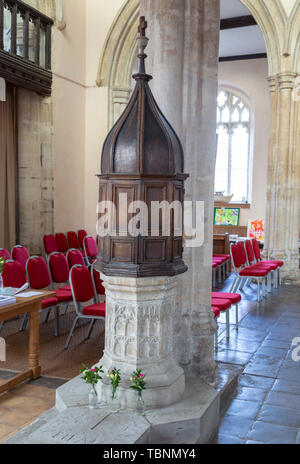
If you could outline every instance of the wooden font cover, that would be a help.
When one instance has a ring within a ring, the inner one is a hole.
[[[116,209],[116,225],[115,234],[98,237],[99,253],[97,268],[106,275],[134,277],[173,276],[185,272],[187,268],[182,259],[183,249],[182,230],[180,235],[176,234],[178,228],[174,222],[174,211],[170,208],[170,235],[163,235],[162,215],[160,215],[158,236],[151,234],[151,202],[180,202],[183,206],[184,194],[184,182],[188,176],[184,171],[184,157],[181,143],[175,132],[158,107],[148,84],[153,77],[145,73],[145,60],[147,56],[144,52],[148,42],[145,32],[147,24],[142,16],[139,25],[138,46],[139,72],[133,76],[136,82],[135,88],[127,107],[106,138],[102,152],[99,197],[99,202],[112,201]],[[128,204],[135,201],[144,201],[148,208],[148,225],[146,234],[135,236],[120,228],[119,215],[126,216],[125,222],[126,226],[135,214],[128,213],[119,203],[120,194],[127,194]],[[183,213],[180,226],[183,231]]]

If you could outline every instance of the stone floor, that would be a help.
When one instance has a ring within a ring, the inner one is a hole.
[[[222,419],[218,432],[211,442],[217,444],[286,443],[291,444],[300,443],[300,362],[293,361],[291,357],[293,339],[300,336],[300,287],[281,287],[279,291],[273,290],[271,295],[260,304],[256,303],[256,289],[253,284],[253,288],[245,288],[239,312],[240,326],[237,333],[234,326],[235,317],[233,309],[230,341],[228,344],[225,337],[225,318],[223,314],[219,321],[219,350],[215,358],[225,366],[230,364],[241,370],[238,391]],[[55,400],[55,389],[62,384],[63,380],[41,378],[34,382],[29,382],[0,397],[0,442],[4,442],[22,428],[32,422],[45,411],[53,407]],[[219,286],[219,290],[229,290],[231,282],[230,277],[224,286]],[[12,375],[12,373],[0,371],[0,381]]]
[[[29,381],[0,396],[0,443],[4,443],[14,434],[34,421],[43,413],[51,408],[55,405],[55,399],[56,389],[66,381],[64,380],[43,377],[35,381]],[[16,373],[0,370],[0,383],[13,377]]]
[[[221,320],[219,335],[219,349],[216,359],[220,362],[232,363],[243,368],[239,381],[238,392],[222,419],[218,432],[211,443],[220,444],[259,444],[263,443],[274,444],[291,444],[300,443],[300,360],[297,362],[292,360],[292,345],[293,339],[300,336],[300,287],[281,287],[279,291],[273,290],[272,294],[258,305],[256,301],[255,285],[252,289],[247,287],[243,293],[243,300],[240,305],[240,323],[239,332],[232,324],[230,342],[226,341],[225,334],[224,315]],[[230,279],[229,279],[223,291],[230,288]],[[231,319],[234,321],[234,312]]]

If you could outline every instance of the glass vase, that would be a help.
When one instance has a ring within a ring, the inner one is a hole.
[[[137,393],[136,400],[136,414],[140,416],[144,416],[145,414],[145,406],[144,401],[142,395],[142,391],[138,391]]]
[[[0,294],[3,290],[3,280],[1,272],[0,275]]]
[[[110,398],[110,405],[109,403],[110,412],[116,414],[114,413],[118,413],[120,409],[120,399],[118,393],[116,389],[112,389],[112,394]]]
[[[96,391],[95,386],[92,386],[90,390],[88,400],[89,398],[88,405],[89,409],[97,409],[98,407],[98,396]]]

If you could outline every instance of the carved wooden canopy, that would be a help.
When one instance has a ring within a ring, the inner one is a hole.
[[[152,77],[145,72],[145,50],[148,40],[145,36],[146,22],[143,16],[140,22],[138,44],[139,72],[133,76],[136,85],[130,100],[124,112],[109,133],[105,141],[102,151],[99,202],[110,201],[115,205],[116,211],[115,233],[98,237],[99,249],[98,269],[107,275],[139,277],[176,275],[185,272],[187,268],[182,259],[183,247],[182,231],[183,215],[178,219],[172,208],[168,213],[170,221],[170,233],[166,234],[161,213],[158,229],[153,234],[152,208],[154,202],[166,202],[170,206],[174,201],[183,206],[184,192],[184,182],[188,176],[184,171],[184,157],[181,143],[175,132],[158,107],[148,84]],[[146,205],[147,211],[137,211],[146,215],[147,232],[134,237],[121,226],[119,217],[126,215],[125,222],[127,226],[135,214],[124,210],[124,205],[120,205],[120,194],[127,195],[128,205],[139,200]],[[177,220],[181,221],[180,227]]]

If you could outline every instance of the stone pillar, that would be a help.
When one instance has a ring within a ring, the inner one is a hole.
[[[105,373],[115,367],[121,369],[121,408],[135,408],[136,392],[130,388],[130,375],[139,367],[146,375],[147,388],[144,393],[144,400],[147,408],[157,408],[170,405],[180,400],[185,390],[185,377],[182,369],[177,366],[173,358],[173,323],[174,301],[177,284],[177,277],[130,278],[122,277],[109,277],[101,274],[106,291],[106,313],[105,348],[104,355],[99,364],[103,365]],[[102,392],[103,401],[108,402],[111,395],[111,386],[106,376],[98,387]]]
[[[216,146],[216,109],[219,33],[220,9],[219,0],[141,0],[142,14],[146,16],[149,26],[150,47],[147,52],[149,56],[149,72],[155,76],[152,86],[155,97],[162,110],[177,132],[183,144],[185,156],[185,171],[189,173],[190,177],[186,184],[185,200],[204,201],[205,230],[203,246],[196,248],[189,248],[186,240],[184,260],[190,270],[179,279],[179,292],[174,323],[174,349],[175,358],[187,373],[198,375],[210,382],[214,382],[216,371],[214,356],[213,336],[216,329],[216,325],[211,313],[211,271],[213,224],[213,204]]]
[[[295,80],[298,74],[291,72],[283,72],[269,78],[271,94],[271,113],[272,117],[271,125],[267,188],[266,229],[264,256],[268,259],[278,259],[286,262],[281,274],[284,280],[291,283],[300,282],[299,261],[300,202],[300,164],[299,151],[300,141],[299,126],[300,122],[299,99],[295,87]]]

